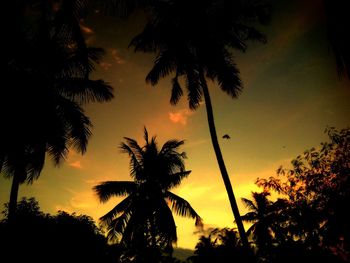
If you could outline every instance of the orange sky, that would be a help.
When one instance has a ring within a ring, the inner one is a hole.
[[[274,175],[279,165],[285,164],[309,147],[316,146],[327,138],[323,132],[327,125],[341,129],[349,126],[350,106],[350,83],[346,80],[339,81],[333,60],[324,38],[324,29],[320,23],[322,16],[315,12],[314,5],[297,3],[279,4],[271,24],[266,30],[269,42],[265,45],[253,45],[246,54],[237,54],[236,59],[245,88],[239,100],[232,100],[214,85],[210,85],[218,136],[228,133],[232,139],[220,141],[224,156],[241,212],[246,212],[240,201],[241,197],[250,197],[256,178]],[[97,183],[107,180],[130,180],[128,158],[117,149],[124,136],[135,138],[142,144],[143,126],[147,127],[151,136],[156,134],[160,145],[172,138],[187,140],[182,150],[187,152],[186,168],[193,171],[174,192],[188,200],[204,220],[206,227],[233,227],[233,218],[212,148],[203,105],[195,112],[189,111],[185,97],[176,107],[170,106],[170,79],[162,80],[156,88],[146,85],[144,78],[152,63],[153,56],[136,53],[126,48],[131,36],[139,26],[139,18],[130,23],[110,18],[93,17],[87,23],[87,29],[91,29],[89,42],[106,48],[106,58],[97,68],[96,77],[105,79],[115,87],[115,98],[111,103],[89,105],[86,109],[94,125],[93,134],[87,152],[84,156],[71,152],[67,161],[57,168],[48,161],[40,179],[31,186],[20,187],[20,196],[35,196],[44,212],[54,213],[58,210],[88,214],[96,220],[114,206],[119,199],[111,199],[107,204],[100,204],[91,189]],[[194,248],[199,236],[194,235],[194,221],[176,218],[178,229],[178,247]],[[8,202],[10,181],[0,177],[0,203]]]

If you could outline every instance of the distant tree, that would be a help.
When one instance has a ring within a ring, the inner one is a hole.
[[[252,25],[256,22],[264,23],[268,21],[268,6],[267,1],[249,1],[229,0],[219,1],[205,0],[200,2],[181,0],[174,1],[160,1],[153,7],[151,16],[143,31],[132,40],[131,45],[135,47],[135,51],[154,52],[157,56],[153,66],[146,78],[147,82],[156,85],[162,77],[172,76],[172,86],[170,103],[176,105],[184,93],[182,86],[181,79],[185,84],[190,109],[194,110],[198,108],[203,98],[205,103],[211,139],[220,170],[243,244],[248,248],[248,243],[228,174],[218,141],[208,84],[208,80],[216,81],[220,89],[233,98],[237,98],[242,88],[238,69],[233,58],[233,50],[245,51],[249,40],[266,42],[265,37]]]
[[[243,203],[249,210],[249,212],[242,216],[242,220],[253,224],[251,226],[246,233],[251,236],[252,236],[257,245],[259,249],[262,253],[267,252],[267,250],[271,249],[273,234],[273,224],[276,219],[276,215],[273,209],[273,203],[268,200],[269,193],[265,192],[258,193],[254,191],[252,194],[253,200],[242,198]]]
[[[94,68],[93,63],[98,61],[101,54],[101,49],[87,47],[79,24],[84,12],[85,1],[79,0],[50,1],[36,0],[34,1],[17,1],[9,6],[7,11],[12,19],[9,24],[9,37],[6,43],[6,66],[3,80],[6,84],[1,90],[0,119],[3,124],[0,134],[0,171],[8,177],[12,177],[12,184],[9,207],[9,217],[13,216],[16,208],[19,185],[23,183],[31,183],[39,177],[47,155],[57,164],[67,156],[69,148],[74,147],[78,152],[85,153],[92,124],[82,108],[84,103],[96,101],[100,102],[109,101],[113,97],[111,87],[101,80],[90,80],[90,74]]]
[[[350,257],[350,219],[349,214],[345,208],[350,201],[350,128],[339,131],[333,128],[328,128],[326,131],[331,141],[322,143],[318,149],[313,148],[305,152],[292,161],[292,169],[286,169],[280,167],[277,171],[278,177],[271,177],[267,179],[257,179],[257,185],[262,187],[267,191],[274,191],[281,195],[287,204],[282,212],[287,216],[284,226],[290,241],[299,240],[308,249],[324,249],[333,254],[337,255],[339,260],[349,261]]]
[[[56,262],[100,262],[104,263],[117,262],[119,257],[115,254],[113,255],[105,237],[99,228],[98,229],[91,217],[84,215],[69,214],[60,210],[57,215],[44,214],[40,209],[38,202],[33,198],[28,199],[24,198],[18,202],[16,217],[10,222],[8,222],[8,203],[3,212],[5,219],[0,222],[0,232],[1,262],[7,263],[14,262],[37,262],[41,263],[53,261]],[[114,248],[114,251],[119,251]]]
[[[215,228],[210,231],[208,235],[201,236],[195,248],[195,255],[188,258],[189,261],[195,263],[205,263],[220,262],[224,263],[233,262],[254,262],[254,258],[252,258],[252,254],[247,254],[247,251],[243,248],[242,243],[239,238],[237,231],[233,229],[225,228],[221,229]]]
[[[125,137],[126,143],[121,143],[121,149],[130,156],[130,173],[134,181],[110,181],[104,182],[94,187],[95,191],[102,202],[106,202],[113,196],[128,196],[101,218],[102,223],[108,227],[108,236],[111,240],[121,237],[121,242],[130,252],[129,258],[136,257],[133,262],[156,262],[160,257],[161,252],[171,251],[173,243],[177,241],[176,227],[171,210],[181,216],[189,217],[195,219],[195,226],[201,226],[202,220],[187,201],[169,191],[180,184],[182,180],[190,174],[190,171],[185,171],[184,160],[186,156],[184,152],[178,152],[178,148],[184,144],[184,141],[170,140],[165,143],[159,150],[154,136],[150,140],[147,131],[145,127],[144,133],[145,145],[141,146],[133,139]]]

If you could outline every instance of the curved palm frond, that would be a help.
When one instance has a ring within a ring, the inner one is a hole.
[[[94,192],[95,191],[99,198],[102,203],[106,202],[113,196],[125,196],[125,195],[133,193],[136,189],[136,185],[134,182],[128,181],[107,181],[93,187]]]
[[[91,129],[92,125],[88,117],[84,113],[83,109],[76,103],[68,99],[61,97],[57,98],[58,102],[57,110],[63,119],[66,123],[67,134],[70,139],[69,141],[74,148],[78,151],[82,153],[86,152],[88,140],[91,135]]]
[[[199,105],[202,99],[202,89],[200,80],[199,75],[199,73],[194,70],[191,69],[186,71],[186,85],[188,96],[187,96],[189,103],[189,108],[192,110],[196,110]]]
[[[242,201],[245,206],[251,210],[255,211],[258,210],[258,209],[253,202],[253,201],[250,200],[245,198],[241,198]]]
[[[131,41],[129,45],[129,47],[133,46],[135,52],[139,51],[148,52],[153,52],[157,51],[158,48],[160,48],[160,34],[155,28],[153,23],[148,23],[140,34],[134,37]]]
[[[184,178],[188,177],[188,175],[192,172],[190,171],[181,171],[183,172],[178,172],[170,175],[169,181],[168,184],[169,189],[173,188],[179,185]]]
[[[177,155],[180,153],[176,152],[176,150],[183,145],[185,141],[183,140],[167,140],[169,141],[165,142],[161,149],[159,154],[162,155],[173,154]]]
[[[128,213],[123,213],[118,217],[114,218],[108,225],[107,232],[107,238],[111,241],[116,241],[122,234],[129,221],[131,215]]]
[[[176,70],[176,66],[175,59],[172,53],[168,50],[162,50],[164,51],[160,52],[155,61],[153,67],[147,75],[146,77],[146,81],[150,83],[152,84],[150,85],[156,85],[160,79],[165,77]]]
[[[155,222],[154,222],[158,229],[159,233],[159,238],[161,242],[166,244],[170,247],[174,242],[175,244],[177,240],[176,225],[171,211],[164,199],[161,201],[159,209],[156,212],[155,218]]]
[[[241,217],[242,220],[247,222],[254,223],[257,219],[258,217],[256,212],[249,212],[244,215],[242,216]]]
[[[146,128],[145,126],[144,129],[144,139],[146,143],[147,146],[149,143],[149,139],[147,138],[149,138],[147,129]]]
[[[217,52],[213,52],[213,57],[208,60],[207,65],[207,77],[213,80],[217,80],[220,88],[230,96],[234,98],[238,97],[242,89],[242,83],[240,79],[239,72],[235,64],[231,58],[229,52],[225,50]]]
[[[27,165],[26,171],[27,173],[26,183],[31,184],[36,180],[37,180],[44,166],[45,159],[46,147],[45,143],[41,143],[43,144],[39,144],[32,148],[27,149],[28,152],[26,153],[27,159],[26,161]]]
[[[59,80],[55,83],[58,91],[60,93],[66,97],[76,102],[85,104],[91,102],[103,102],[110,101],[114,97],[112,92],[113,88],[102,80],[93,80],[78,78],[70,78],[68,79]]]
[[[172,105],[176,105],[179,101],[180,99],[183,95],[183,91],[179,83],[178,78],[177,76],[172,79],[172,86],[170,102]]]
[[[118,216],[118,214],[123,213],[130,214],[132,203],[133,195],[131,194],[119,203],[111,210],[103,216],[101,217],[100,218],[101,222],[105,225],[107,226],[110,225],[114,218]]]
[[[196,212],[188,202],[184,199],[176,195],[169,191],[165,191],[165,197],[170,201],[171,205],[171,209],[175,211],[178,215],[195,219],[195,225],[202,228],[203,224],[202,219]]]
[[[131,141],[135,143],[135,145],[130,145],[123,143],[121,144],[120,148],[123,152],[128,153],[128,154],[130,158],[130,175],[134,178],[138,178],[138,176],[141,172],[143,168],[143,164],[140,162],[142,159],[142,149],[138,146],[137,142],[129,138],[124,138],[127,140]],[[135,150],[134,149],[133,151],[133,147],[137,147],[138,148],[134,148]]]

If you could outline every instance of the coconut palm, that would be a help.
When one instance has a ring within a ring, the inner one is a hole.
[[[266,198],[269,196],[269,192],[260,192],[262,193],[252,192],[253,201],[242,197],[243,204],[249,209],[249,212],[241,217],[243,221],[253,223],[247,232],[248,235],[252,235],[258,246],[261,251],[265,252],[271,245],[273,232],[272,228],[276,220],[276,214],[273,213],[273,203]]]
[[[89,76],[94,64],[102,53],[99,49],[86,47],[79,26],[80,9],[82,1],[60,1],[60,6],[50,6],[56,2],[38,1],[32,3],[22,1],[23,7],[12,11],[22,18],[17,25],[12,25],[14,38],[13,47],[9,46],[9,51],[6,55],[7,63],[5,78],[6,86],[1,89],[0,94],[3,101],[0,106],[0,119],[4,125],[0,132],[0,171],[13,179],[9,205],[9,220],[13,217],[16,207],[19,185],[24,182],[31,183],[38,178],[44,165],[46,153],[57,164],[67,156],[69,148],[73,146],[78,152],[85,153],[92,124],[82,108],[84,103],[95,101],[102,102],[110,100],[113,96],[111,92],[111,87],[101,80],[90,80]],[[22,10],[22,14],[18,15],[18,10]]]
[[[203,98],[205,103],[209,128],[212,142],[218,163],[242,241],[247,248],[248,243],[228,174],[220,148],[217,136],[212,105],[207,80],[216,81],[219,87],[232,98],[237,98],[242,88],[239,72],[233,59],[232,50],[237,49],[241,51],[246,50],[246,40],[265,41],[265,37],[250,24],[255,21],[266,22],[267,6],[263,1],[234,1],[230,0],[214,1],[205,0],[200,2],[180,0],[175,1],[163,1],[153,7],[153,18],[147,24],[142,32],[132,40],[131,45],[135,47],[135,51],[156,52],[157,56],[153,67],[145,79],[154,86],[160,79],[173,74],[170,104],[177,104],[184,92],[181,86],[181,78],[184,80],[190,109],[194,110],[198,108]]]
[[[324,0],[324,8],[326,12],[327,22],[328,39],[330,47],[334,54],[339,75],[343,75],[348,77],[350,80],[350,49],[349,51],[350,40],[349,36],[350,18],[348,14],[348,1],[344,0]]]
[[[179,185],[183,179],[189,175],[190,171],[185,171],[184,160],[186,156],[184,152],[178,152],[179,147],[183,145],[185,141],[171,140],[167,141],[159,150],[155,137],[149,138],[147,131],[145,127],[144,132],[145,145],[141,146],[133,139],[125,137],[126,142],[121,144],[121,148],[123,152],[128,154],[130,158],[130,174],[134,181],[106,181],[94,187],[94,190],[97,194],[101,202],[106,202],[113,196],[127,196],[110,211],[99,219],[108,229],[108,236],[111,240],[121,237],[121,243],[130,249],[167,249],[171,248],[173,243],[177,241],[176,227],[173,216],[172,211],[181,216],[193,218],[196,226],[201,226],[202,220],[196,212],[187,201],[170,191],[173,188]]]

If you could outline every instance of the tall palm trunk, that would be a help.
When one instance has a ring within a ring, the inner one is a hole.
[[[15,216],[17,204],[18,194],[20,182],[21,174],[18,170],[16,170],[13,177],[11,189],[10,196],[8,211],[8,219],[10,222],[13,221],[13,220]]]
[[[220,170],[228,196],[233,214],[237,225],[240,237],[244,247],[249,250],[249,245],[248,241],[240,215],[239,211],[230,180],[224,161],[219,144],[216,131],[211,100],[207,84],[203,72],[200,72],[200,79],[205,101],[208,122],[212,143]]]

